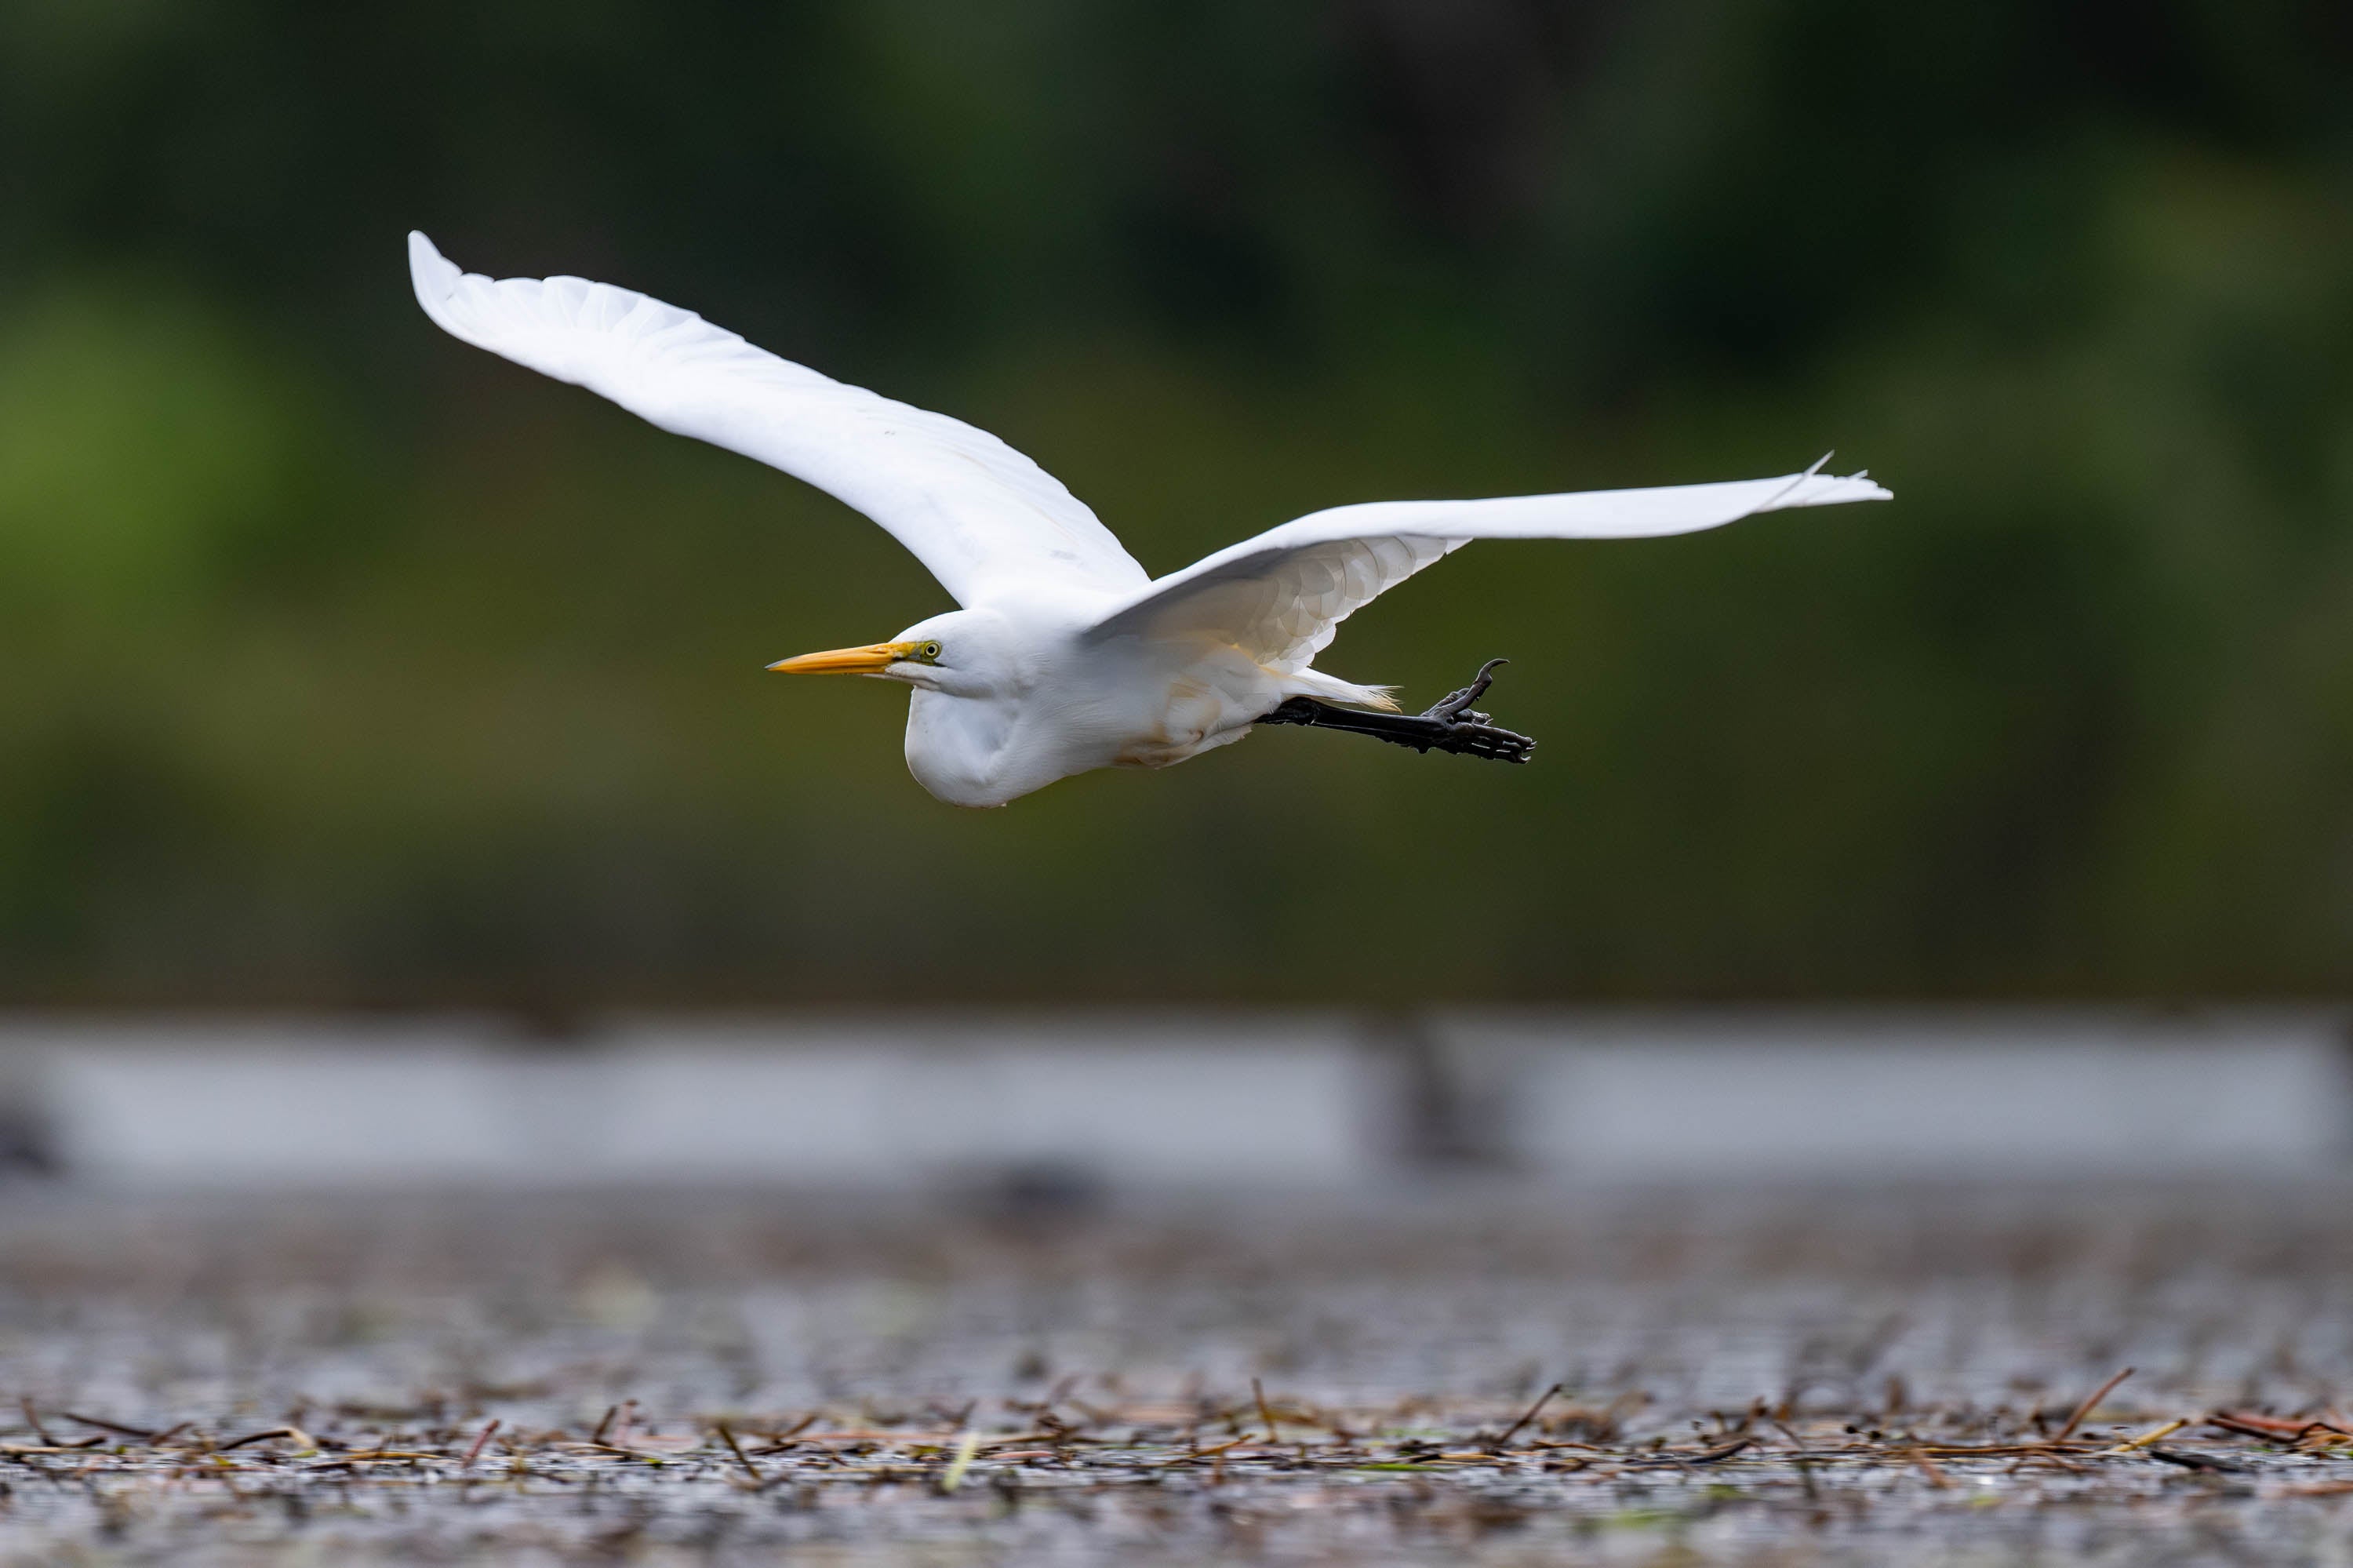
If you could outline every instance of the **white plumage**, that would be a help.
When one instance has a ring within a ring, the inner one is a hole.
[[[1293,696],[1388,707],[1386,690],[1335,679],[1312,667],[1347,615],[1472,538],[1630,538],[1702,531],[1768,510],[1890,498],[1865,477],[1802,473],[1758,481],[1459,502],[1388,502],[1340,507],[1297,518],[1155,581],[1064,485],[995,436],[779,359],[691,313],[631,291],[566,277],[495,281],[459,270],[420,233],[410,234],[411,273],[420,305],[449,334],[522,365],[598,393],[667,430],[715,443],[796,475],[872,518],[910,550],[964,608],[913,626],[890,641],[780,662],[776,670],[876,674],[913,686],[906,747],[911,771],[935,796],[959,805],[997,806],[1073,773],[1105,766],[1165,766],[1242,737],[1255,721]]]

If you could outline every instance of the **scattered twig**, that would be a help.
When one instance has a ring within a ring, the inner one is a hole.
[[[717,1424],[717,1432],[735,1459],[755,1483],[765,1484],[765,1476],[745,1454],[726,1423],[723,1421]]]
[[[2346,1428],[2321,1420],[2289,1421],[2242,1412],[2216,1411],[2206,1417],[2209,1424],[2237,1434],[2276,1441],[2299,1442],[2318,1431],[2342,1436],[2353,1436]]]
[[[288,1426],[280,1426],[252,1433],[227,1442],[216,1445],[215,1452],[225,1452],[270,1439],[281,1437],[293,1438],[309,1446],[308,1436],[298,1428]]]
[[[1759,1445],[1757,1438],[1746,1436],[1715,1448],[1694,1453],[1663,1449],[1628,1457],[1624,1462],[1637,1467],[1652,1467],[1669,1465],[1686,1467],[1721,1463]]]
[[[1695,1465],[1711,1465],[1723,1462],[1758,1445],[1757,1439],[1748,1436],[1744,1436],[1718,1447],[1685,1457],[1688,1463]]]
[[[461,1464],[463,1467],[470,1467],[495,1432],[500,1428],[501,1421],[494,1417],[481,1430],[469,1448]]]
[[[2127,1366],[2115,1374],[2078,1405],[2062,1427],[2051,1439],[2054,1442],[2064,1442],[2113,1390],[2135,1372],[2135,1367]]]
[[[2111,1455],[2120,1455],[2135,1451],[2170,1436],[2189,1425],[2188,1418],[2178,1418],[2163,1424],[2148,1432],[2119,1443],[2102,1452]]]
[[[1500,1434],[1484,1446],[1490,1452],[1499,1450],[1508,1445],[1513,1437],[1534,1420],[1546,1404],[1563,1392],[1563,1384],[1556,1383],[1544,1391],[1519,1417]]]
[[[966,1431],[960,1439],[953,1459],[942,1477],[940,1486],[943,1494],[954,1493],[959,1488],[979,1447],[979,1438],[976,1433]]]
[[[134,1439],[152,1446],[157,1435],[153,1429],[134,1426],[101,1418],[93,1417],[69,1411],[59,1411],[60,1416],[79,1424]]]

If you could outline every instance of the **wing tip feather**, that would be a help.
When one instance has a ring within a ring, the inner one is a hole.
[[[1759,511],[1767,511],[1848,503],[1894,500],[1894,492],[1870,479],[1867,469],[1844,477],[1821,471],[1833,454],[1827,453],[1801,473],[1791,477],[1783,492]]]
[[[446,329],[448,324],[445,318],[445,307],[462,275],[460,269],[443,256],[421,230],[410,230],[406,238],[412,285],[421,309]]]

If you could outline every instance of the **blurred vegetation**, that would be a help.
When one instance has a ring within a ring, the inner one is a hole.
[[[2353,11],[2299,0],[1650,3],[842,0],[794,5],[15,0],[0,18],[0,1001],[516,1004],[833,1000],[2317,994],[2353,980]],[[1498,652],[1515,658],[1493,706],[1546,748],[1516,771],[1281,731],[1163,775],[1092,774],[993,813],[939,807],[902,772],[903,698],[867,683],[776,683],[765,660],[889,634],[947,602],[886,536],[818,494],[444,339],[410,301],[400,237],[415,226],[474,270],[580,273],[648,288],[794,357],[997,429],[1071,482],[1156,571],[1313,507],[1385,496],[1522,493],[1780,473],[1833,447],[1900,496],[1651,545],[1481,545],[1353,620],[1324,662],[1429,701]]]

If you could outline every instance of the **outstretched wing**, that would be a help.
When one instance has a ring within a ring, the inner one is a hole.
[[[1770,510],[1893,498],[1863,473],[1843,478],[1819,473],[1819,465],[1804,473],[1766,480],[1458,502],[1392,502],[1344,506],[1294,519],[1152,583],[1091,629],[1090,637],[1205,638],[1237,646],[1269,669],[1289,673],[1303,667],[1332,641],[1339,622],[1380,594],[1474,538],[1623,538],[1703,531]]]
[[[496,281],[459,270],[420,233],[410,233],[410,265],[417,299],[428,315],[451,334],[523,366],[598,393],[666,430],[711,442],[776,467],[824,491],[874,520],[906,547],[966,607],[1043,580],[1124,594],[1147,585],[1148,576],[1085,504],[1030,460],[985,430],[840,383],[770,354],[692,313],[631,291],[569,277]]]

